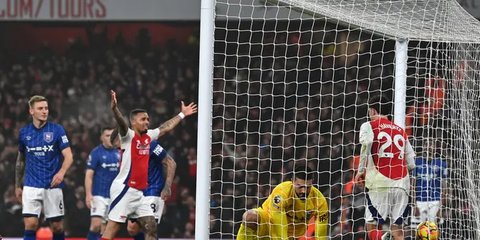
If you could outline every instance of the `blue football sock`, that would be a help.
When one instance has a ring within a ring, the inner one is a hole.
[[[54,233],[53,236],[53,240],[63,240],[65,239],[65,235],[64,232],[60,232],[62,233]]]
[[[139,232],[137,235],[133,236],[134,240],[145,240],[145,236],[143,232]]]
[[[89,231],[87,235],[87,240],[99,240],[101,238],[101,234],[97,232]]]
[[[36,232],[33,230],[25,230],[24,233],[24,240],[36,240]]]

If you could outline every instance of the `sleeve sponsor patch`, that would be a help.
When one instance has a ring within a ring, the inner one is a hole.
[[[317,217],[317,218],[319,222],[323,222],[328,220],[328,213],[326,213],[324,214]]]
[[[156,154],[158,156],[162,155],[161,154],[164,150],[162,146],[158,145],[154,148],[153,153]]]
[[[69,141],[66,135],[65,135],[61,137],[63,143],[68,143]]]

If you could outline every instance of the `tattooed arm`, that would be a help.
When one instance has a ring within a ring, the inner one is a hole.
[[[176,163],[172,157],[167,154],[167,155],[163,161],[162,160],[163,170],[164,176],[166,176],[165,180],[165,184],[163,189],[161,193],[161,197],[163,200],[167,200],[171,195],[171,187],[173,180],[175,176],[176,167]]]
[[[172,130],[180,123],[182,119],[193,114],[197,112],[197,105],[193,102],[186,106],[182,100],[181,105],[181,111],[179,114],[160,125],[159,129],[160,131],[158,138],[162,137],[164,135]]]
[[[118,108],[116,95],[115,91],[111,90],[111,107],[114,114],[114,116],[119,127],[118,126],[120,136],[125,136],[128,130],[128,125],[119,109]]]
[[[17,159],[16,158],[15,177],[15,193],[17,200],[22,201],[22,194],[23,184],[25,169],[25,157],[24,153],[20,152],[18,152]]]

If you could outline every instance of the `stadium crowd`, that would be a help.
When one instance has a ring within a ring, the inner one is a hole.
[[[27,102],[30,96],[37,94],[46,96],[50,103],[50,120],[62,124],[69,135],[74,156],[74,163],[65,177],[64,197],[66,206],[65,229],[66,236],[85,237],[88,229],[90,215],[85,203],[84,176],[87,157],[91,150],[100,143],[100,130],[102,126],[110,126],[114,123],[109,104],[109,90],[114,89],[122,99],[120,107],[126,112],[133,108],[140,107],[147,109],[151,117],[151,126],[156,126],[174,116],[180,111],[180,101],[197,102],[198,50],[198,35],[192,34],[191,44],[177,44],[174,38],[161,47],[150,45],[150,33],[143,29],[138,32],[135,42],[127,42],[120,34],[114,39],[108,39],[104,34],[94,34],[89,36],[88,43],[77,39],[72,41],[64,53],[58,53],[47,45],[33,52],[19,53],[5,48],[1,50],[0,63],[0,183],[0,192],[4,194],[0,200],[0,233],[4,236],[22,236],[23,228],[21,205],[14,196],[14,184],[15,162],[18,149],[18,130],[29,121]],[[196,118],[192,118],[182,124],[170,134],[162,138],[161,142],[177,162],[177,176],[172,187],[172,197],[167,201],[163,221],[159,226],[159,237],[190,237],[194,235],[195,205],[196,134]]]
[[[272,31],[265,34],[242,35],[239,39],[248,39],[252,41],[251,47],[237,46],[227,48],[227,55],[216,55],[214,77],[214,107],[212,165],[211,238],[233,238],[244,210],[260,205],[277,183],[286,179],[294,161],[306,161],[318,170],[318,185],[330,201],[331,236],[361,229],[364,224],[360,221],[363,203],[362,195],[343,194],[343,185],[351,179],[351,162],[356,150],[356,129],[366,118],[367,91],[390,89],[393,67],[380,63],[382,59],[369,54],[358,58],[348,57],[344,46],[330,33],[325,33],[325,43],[320,46],[310,45],[311,49],[297,47],[299,42],[310,38],[293,34],[276,34]],[[1,181],[0,192],[4,192],[0,210],[2,216],[9,216],[0,220],[0,231],[6,236],[20,236],[22,232],[21,204],[14,197],[14,170],[18,129],[28,121],[26,100],[33,94],[43,94],[50,100],[50,119],[64,125],[70,138],[75,161],[65,180],[66,224],[66,236],[83,237],[88,229],[89,212],[84,203],[83,174],[88,153],[98,144],[100,128],[113,122],[108,103],[108,89],[115,89],[122,99],[120,107],[125,111],[140,106],[148,109],[153,126],[173,116],[179,109],[179,100],[192,101],[197,100],[198,45],[179,46],[172,41],[162,48],[153,48],[149,45],[148,33],[142,32],[135,43],[126,43],[120,36],[116,39],[106,39],[100,35],[91,37],[89,42],[73,41],[64,54],[57,54],[46,46],[32,53],[21,55],[4,50],[1,57],[0,84],[2,91],[0,98],[0,118],[2,122],[0,134],[0,163]],[[177,175],[171,199],[167,201],[164,216],[159,226],[159,237],[193,237],[195,220],[196,120],[190,120],[161,141],[177,161]],[[382,52],[384,43],[358,42],[355,49]],[[227,41],[237,41],[236,32],[231,31]],[[355,229],[348,229],[342,224],[346,219]],[[251,61],[238,56],[252,55]],[[356,209],[360,209],[348,214],[344,209]],[[222,47],[223,41],[218,41],[215,47]],[[375,50],[366,44],[380,48]],[[308,55],[311,50],[317,55]]]
[[[332,31],[336,26],[314,26],[310,23],[293,22],[288,26],[253,23],[254,31],[217,30],[215,48],[214,90],[211,204],[210,238],[233,239],[237,231],[244,211],[259,206],[279,182],[287,180],[295,161],[303,161],[318,170],[317,185],[330,202],[330,235],[336,239],[365,239],[363,229],[364,198],[363,190],[351,184],[355,165],[354,156],[359,153],[358,132],[360,125],[367,120],[367,101],[369,93],[378,91],[387,92],[392,90],[393,76],[394,42],[379,38],[372,38],[353,31]],[[2,48],[0,58],[0,191],[4,195],[0,200],[0,233],[4,236],[22,236],[21,204],[14,197],[14,173],[18,131],[28,120],[27,101],[30,96],[36,94],[46,95],[50,104],[50,119],[63,125],[68,133],[74,155],[74,164],[66,175],[64,192],[66,213],[65,226],[67,236],[85,237],[88,230],[89,212],[85,205],[84,174],[88,154],[99,143],[100,127],[114,123],[109,106],[109,90],[114,88],[121,99],[120,108],[125,112],[136,107],[146,108],[152,120],[151,126],[156,126],[178,113],[181,99],[187,102],[197,101],[198,81],[198,35],[194,34],[189,44],[179,45],[173,40],[160,48],[149,45],[149,32],[140,31],[136,42],[128,43],[120,35],[115,39],[108,39],[99,35],[90,37],[89,42],[73,41],[65,53],[59,54],[46,46],[29,53],[19,54]],[[195,217],[196,137],[197,119],[193,117],[160,141],[178,164],[171,198],[167,201],[163,218],[158,228],[158,237],[193,238]],[[288,28],[307,29],[300,33],[283,31]]]

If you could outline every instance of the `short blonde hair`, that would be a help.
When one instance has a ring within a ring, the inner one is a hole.
[[[44,101],[48,102],[47,98],[46,98],[43,96],[37,95],[35,95],[31,97],[28,102],[30,108],[33,108],[33,106],[35,103]]]

